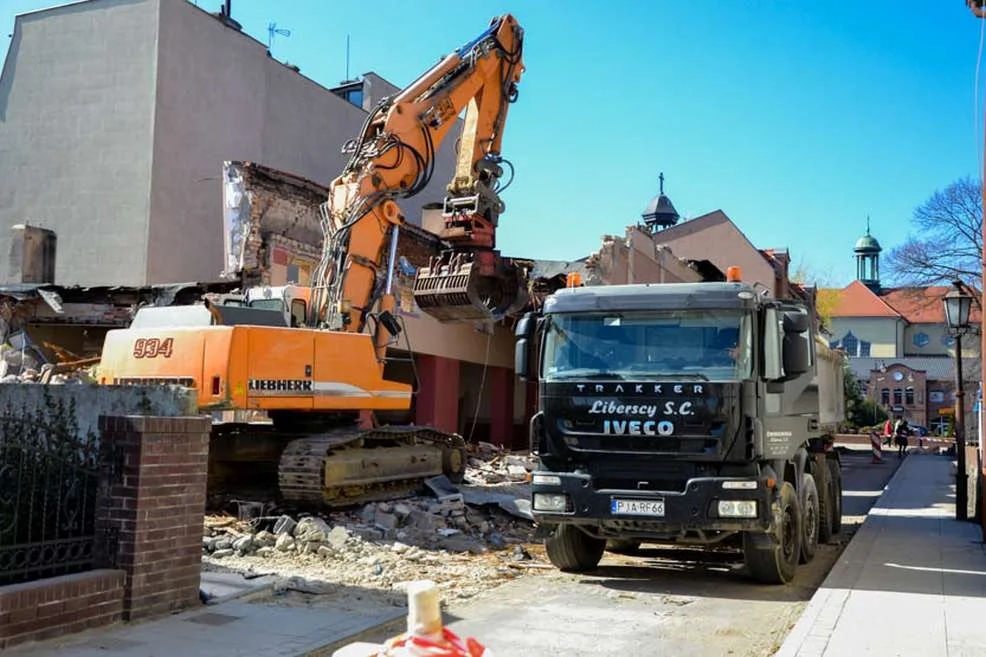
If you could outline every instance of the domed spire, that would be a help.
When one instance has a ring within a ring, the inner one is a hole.
[[[867,215],[867,223],[866,234],[857,240],[854,249],[857,265],[857,279],[874,292],[879,294],[880,288],[879,263],[879,255],[882,249],[877,239],[870,234],[870,219]]]
[[[652,199],[642,214],[645,225],[653,232],[675,225],[679,221],[680,217],[670,200],[664,193],[664,175],[662,171],[659,176],[660,189],[659,194]]]
[[[867,215],[867,223],[866,234],[857,240],[854,250],[857,254],[870,253],[876,254],[881,252],[882,248],[877,239],[871,236],[870,231],[870,219]]]

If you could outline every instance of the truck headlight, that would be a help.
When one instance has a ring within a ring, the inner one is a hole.
[[[535,472],[533,474],[532,481],[533,485],[561,486],[561,476],[545,474]]]
[[[757,502],[749,500],[720,500],[718,503],[718,516],[723,517],[752,518],[757,518]]]
[[[535,493],[533,496],[533,506],[535,511],[540,511],[560,513],[570,511],[568,495],[563,494]]]

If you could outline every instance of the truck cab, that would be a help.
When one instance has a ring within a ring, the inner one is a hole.
[[[516,371],[523,377],[538,380],[539,406],[531,424],[531,448],[539,460],[532,487],[532,507],[553,563],[564,570],[583,570],[596,566],[605,549],[634,548],[644,541],[709,547],[732,543],[742,548],[753,576],[764,581],[789,581],[798,562],[811,557],[819,536],[820,502],[817,479],[825,481],[826,539],[835,521],[830,460],[839,466],[824,427],[838,418],[838,409],[829,413],[830,395],[841,393],[841,371],[833,381],[828,350],[817,339],[813,308],[807,303],[769,298],[748,283],[728,282],[567,287],[546,298],[540,314],[528,314],[517,324]],[[819,349],[822,353],[823,385],[819,387]]]

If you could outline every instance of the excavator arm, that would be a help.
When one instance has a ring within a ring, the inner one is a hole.
[[[360,332],[373,320],[378,358],[382,359],[387,343],[400,330],[394,317],[393,281],[399,228],[405,219],[396,201],[421,193],[431,180],[438,149],[465,109],[465,117],[454,178],[448,186],[443,206],[444,228],[439,236],[447,248],[416,275],[414,294],[420,308],[441,321],[496,320],[522,307],[527,301],[524,273],[500,257],[495,248],[495,228],[504,206],[498,194],[503,170],[500,149],[509,105],[517,98],[517,84],[523,71],[522,54],[523,31],[512,15],[497,16],[479,37],[450,54],[394,97],[384,99],[368,116],[358,137],[343,148],[352,154],[347,165],[331,185],[329,199],[323,209],[324,250],[322,258],[314,273],[308,325]],[[379,311],[371,313],[378,301]]]

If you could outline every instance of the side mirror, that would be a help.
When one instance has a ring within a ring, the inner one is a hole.
[[[535,319],[533,311],[526,313],[519,319],[515,328],[515,337],[520,338],[525,338],[530,339],[532,336],[536,327]]]
[[[800,334],[809,330],[809,317],[807,313],[792,311],[788,311],[783,313],[782,317],[783,327],[785,334],[795,333]]]
[[[809,316],[805,313],[788,311],[782,315],[783,331],[782,352],[784,371],[787,377],[796,377],[808,372],[811,368],[810,338],[809,329]]]
[[[515,335],[517,339],[515,346],[515,361],[514,366],[515,374],[523,381],[533,378],[532,365],[530,356],[532,343],[533,343],[537,325],[536,319],[533,312],[527,312],[518,322],[515,329]]]

